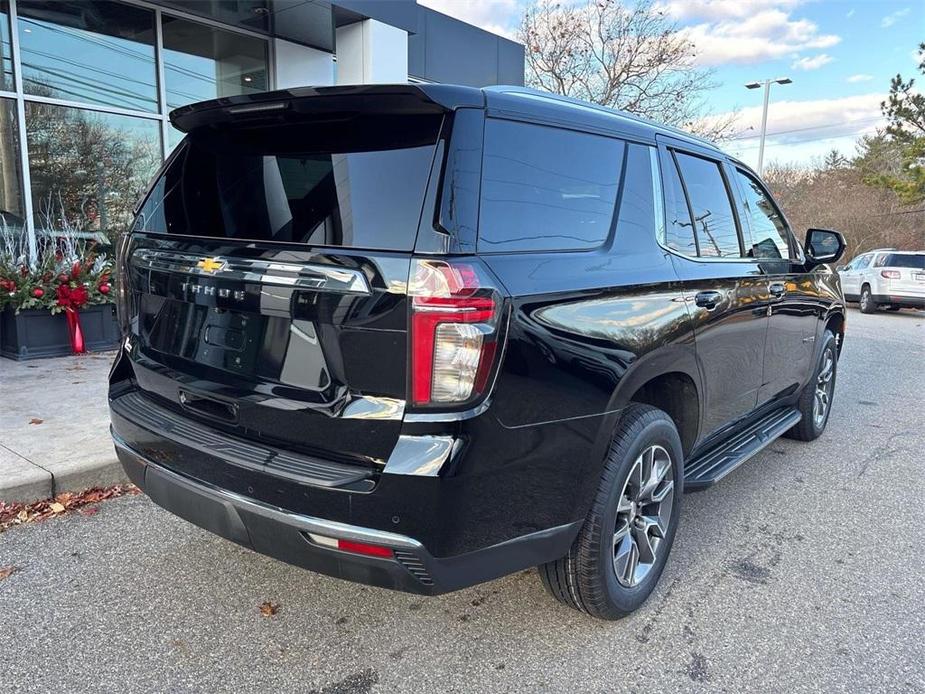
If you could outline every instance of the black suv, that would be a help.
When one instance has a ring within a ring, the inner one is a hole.
[[[705,141],[614,111],[526,89],[398,85],[296,89],[206,102],[175,110],[170,121],[187,135],[165,164],[138,211],[136,226],[120,242],[120,312],[125,338],[111,374],[110,403],[115,446],[128,474],[157,504],[202,527],[255,550],[311,570],[373,585],[427,594],[455,590],[535,565],[554,598],[598,617],[617,618],[641,605],[664,567],[678,524],[681,493],[715,483],[781,434],[808,441],[821,435],[829,413],[846,316],[837,275],[823,264],[839,259],[845,243],[835,231],[809,230],[804,252],[758,176]]]

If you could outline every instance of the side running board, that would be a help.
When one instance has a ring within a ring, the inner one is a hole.
[[[687,463],[684,470],[684,491],[694,491],[708,488],[730,473],[799,422],[801,415],[796,409],[780,409],[766,415],[739,434],[709,450]]]

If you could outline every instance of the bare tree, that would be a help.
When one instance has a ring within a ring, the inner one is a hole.
[[[920,250],[924,239],[925,213],[921,207],[904,205],[895,191],[867,183],[871,172],[888,171],[896,166],[898,145],[880,133],[859,139],[857,156],[851,159],[829,155],[809,169],[790,165],[770,164],[763,177],[796,231],[801,235],[809,226],[835,228],[844,233],[848,246],[847,259],[874,248],[889,247],[912,250]]]
[[[526,9],[519,34],[525,46],[527,84],[537,88],[623,110],[715,139],[731,134],[733,117],[703,118],[704,95],[713,87],[712,72],[694,67],[695,46],[652,0],[643,0],[627,5],[615,0],[590,0],[585,4],[561,4],[553,0],[539,0]]]

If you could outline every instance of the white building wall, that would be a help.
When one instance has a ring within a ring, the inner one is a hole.
[[[334,84],[334,63],[333,56],[328,53],[280,39],[274,39],[273,43],[275,78],[275,88],[280,89],[305,86],[326,86]]]
[[[402,83],[408,80],[408,36],[406,31],[372,19],[362,21],[336,29],[336,49],[337,53],[336,84]]]

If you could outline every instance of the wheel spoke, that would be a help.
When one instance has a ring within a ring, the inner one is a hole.
[[[648,533],[649,524],[644,522],[639,527],[635,527],[631,530],[636,545],[638,549],[638,561],[645,564],[650,564],[654,562],[655,558],[655,553],[651,543],[651,539]]]
[[[625,513],[629,512],[632,508],[632,503],[625,494],[620,497],[618,503],[617,512],[618,514]]]
[[[619,544],[628,534],[630,529],[629,521],[624,519],[622,525],[618,525],[617,529],[614,534],[613,541],[615,555]]]
[[[616,547],[613,563],[615,572],[618,578],[623,582],[627,582],[631,581],[638,560],[632,557],[637,554],[636,546],[631,536],[628,532]],[[631,562],[633,567],[630,569]]]
[[[642,455],[636,461],[628,477],[627,484],[630,488],[630,495],[633,499],[638,498],[638,494],[642,487],[644,478],[642,467],[643,469]]]
[[[660,513],[655,515],[647,515],[642,517],[646,524],[647,530],[651,530],[655,537],[662,538],[666,537],[667,528],[663,523]]]
[[[664,502],[669,494],[673,493],[674,484],[674,480],[668,480],[661,485],[651,497],[652,503],[660,504]]]

